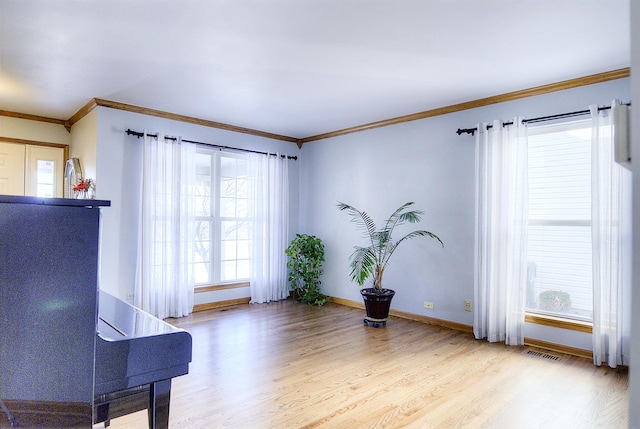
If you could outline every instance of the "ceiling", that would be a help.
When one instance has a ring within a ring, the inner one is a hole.
[[[67,120],[94,97],[297,138],[301,138],[468,101],[630,66],[629,0],[169,0],[0,0],[0,110]]]

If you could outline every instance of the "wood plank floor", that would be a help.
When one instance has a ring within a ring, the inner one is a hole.
[[[333,304],[316,309],[290,300],[268,304],[240,306],[197,313],[187,318],[169,320],[193,335],[193,361],[188,375],[174,379],[170,415],[171,429],[238,428],[537,428],[554,429],[627,428],[628,374],[627,370],[593,366],[590,360],[554,353],[542,356],[530,347],[511,347],[474,340],[470,334],[393,317],[384,328],[367,327],[362,322],[362,310]],[[146,414],[142,412],[112,420],[112,429],[146,429]]]

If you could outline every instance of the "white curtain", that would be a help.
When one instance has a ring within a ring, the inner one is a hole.
[[[145,133],[143,141],[142,194],[138,248],[138,269],[134,299],[134,304],[159,318],[186,316],[192,312],[194,292],[194,219],[195,208],[193,191],[195,184],[195,145],[182,142],[179,137],[174,141],[158,134],[157,140]]]
[[[486,124],[479,124],[476,139],[476,233],[474,294],[476,306],[474,317],[474,334],[477,339],[486,338],[491,342],[503,341],[512,345],[519,345],[524,343],[524,313],[527,273],[527,225],[528,203],[526,126],[522,124],[521,118],[515,118],[512,125],[503,126],[502,121],[494,121],[488,131]]]
[[[592,239],[593,261],[593,330],[592,335],[594,365],[600,365],[605,361],[613,368],[620,364],[628,365],[629,351],[630,309],[631,297],[631,173],[614,162],[614,153],[612,117],[614,113],[627,108],[614,101],[612,109],[599,111],[597,105],[590,106],[593,121],[592,134]]]
[[[289,201],[288,172],[288,161],[286,157],[251,154],[249,158],[249,176],[252,184],[251,189],[251,199],[255,202],[253,214],[255,220],[252,232],[252,264],[250,284],[251,296],[251,303],[263,303],[287,298],[289,294],[287,280],[286,256],[284,252],[288,244],[288,223]]]

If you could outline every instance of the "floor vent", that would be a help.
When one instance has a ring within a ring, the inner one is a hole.
[[[533,356],[534,356],[543,358],[556,361],[559,360],[559,357],[545,353],[530,350],[526,353]]]

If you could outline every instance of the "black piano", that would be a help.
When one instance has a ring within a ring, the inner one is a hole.
[[[171,379],[187,373],[192,351],[190,335],[98,289],[99,246],[101,207],[109,207],[110,201],[0,196],[0,427],[77,428],[91,428],[95,422],[109,424],[110,419],[147,408],[150,428],[168,428]]]
[[[188,373],[188,365],[191,360],[192,347],[190,334],[144,312],[120,300],[101,290],[99,297],[99,314],[96,350],[94,404],[94,423],[106,422],[107,427],[110,419],[148,408],[149,428],[168,428],[170,390],[172,378]]]

